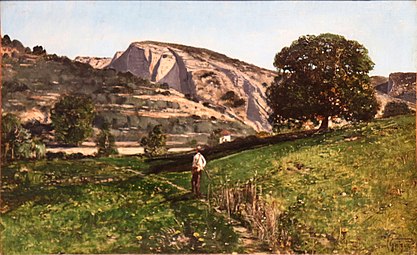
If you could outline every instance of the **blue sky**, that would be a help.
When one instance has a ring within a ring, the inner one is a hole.
[[[401,71],[417,71],[417,6],[415,1],[378,1],[356,2],[346,1],[336,2],[324,1],[226,2],[134,1],[114,2],[106,1],[76,2],[58,1],[26,2],[9,1],[1,3],[1,25],[2,33],[19,40],[26,46],[43,45],[48,52],[73,58],[78,55],[89,56],[111,57],[117,51],[126,49],[132,41],[152,40],[177,43],[210,49],[265,68],[273,69],[273,59],[276,53],[304,34],[336,33],[360,42],[368,49],[371,57],[375,64],[373,75],[387,75],[392,72]]]

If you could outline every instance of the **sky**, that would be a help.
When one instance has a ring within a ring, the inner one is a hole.
[[[375,66],[371,74],[387,76],[392,72],[415,72],[417,68],[417,1],[234,1],[210,1],[206,2],[194,1],[124,1],[120,2],[102,1],[33,1],[29,2],[13,1],[1,1],[0,5],[1,9],[1,32],[20,41],[26,46],[42,45],[48,52],[73,58],[81,56],[112,57],[116,51],[125,50],[131,42],[149,40],[176,43],[209,49],[274,71],[273,62],[275,54],[302,35],[318,35],[322,33],[333,33],[342,35],[351,40],[356,40],[367,48]]]

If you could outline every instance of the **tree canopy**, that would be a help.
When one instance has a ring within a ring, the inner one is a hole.
[[[155,155],[160,155],[166,152],[166,136],[163,132],[162,127],[162,125],[157,125],[152,128],[152,129],[148,134],[148,136],[145,136],[141,138],[140,143],[144,148],[145,154],[146,155],[150,157],[157,156]]]
[[[36,158],[40,158],[44,156],[46,151],[45,146],[40,140],[32,137],[31,133],[27,129],[23,128],[20,121],[16,115],[10,113],[6,113],[1,116],[2,119],[1,124],[1,158],[2,162],[7,162],[8,160]]]
[[[318,36],[310,35],[302,36],[288,47],[283,48],[275,57],[274,65],[277,69],[278,74],[273,83],[267,88],[267,98],[272,111],[271,120],[275,125],[282,126],[300,125],[309,120],[315,122],[322,120],[321,128],[328,128],[328,117],[335,117],[353,121],[370,120],[375,116],[378,106],[368,73],[373,69],[374,64],[369,57],[367,49],[356,41],[348,40],[342,36],[331,34],[322,34]]]
[[[92,124],[95,114],[94,106],[91,98],[81,95],[68,95],[70,96],[65,96],[60,99],[51,110],[51,118],[53,126],[55,130],[55,138],[59,141],[71,145],[79,145],[87,138],[92,135],[93,131]]]
[[[110,126],[108,122],[106,121],[105,120],[100,131],[96,139],[96,144],[98,148],[98,155],[101,156],[108,156],[114,154],[118,154],[118,152],[115,143],[115,138],[113,134],[111,134],[110,130]]]

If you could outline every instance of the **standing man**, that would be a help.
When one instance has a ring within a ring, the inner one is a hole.
[[[203,171],[206,164],[206,161],[204,157],[201,153],[201,147],[197,145],[195,157],[193,157],[192,172],[192,178],[191,182],[192,186],[192,192],[198,196],[198,197],[201,195],[200,190],[200,186],[202,171]]]

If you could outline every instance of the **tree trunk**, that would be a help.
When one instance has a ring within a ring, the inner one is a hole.
[[[327,116],[325,117],[323,118],[325,119],[323,119],[319,128],[319,130],[326,130],[328,129],[329,121],[329,117]]]
[[[5,143],[5,148],[3,153],[5,154],[1,155],[4,157],[4,162],[7,162],[7,156],[9,152],[9,146],[10,148],[9,143]]]
[[[11,159],[13,162],[14,158],[14,147],[12,144],[11,149]]]

